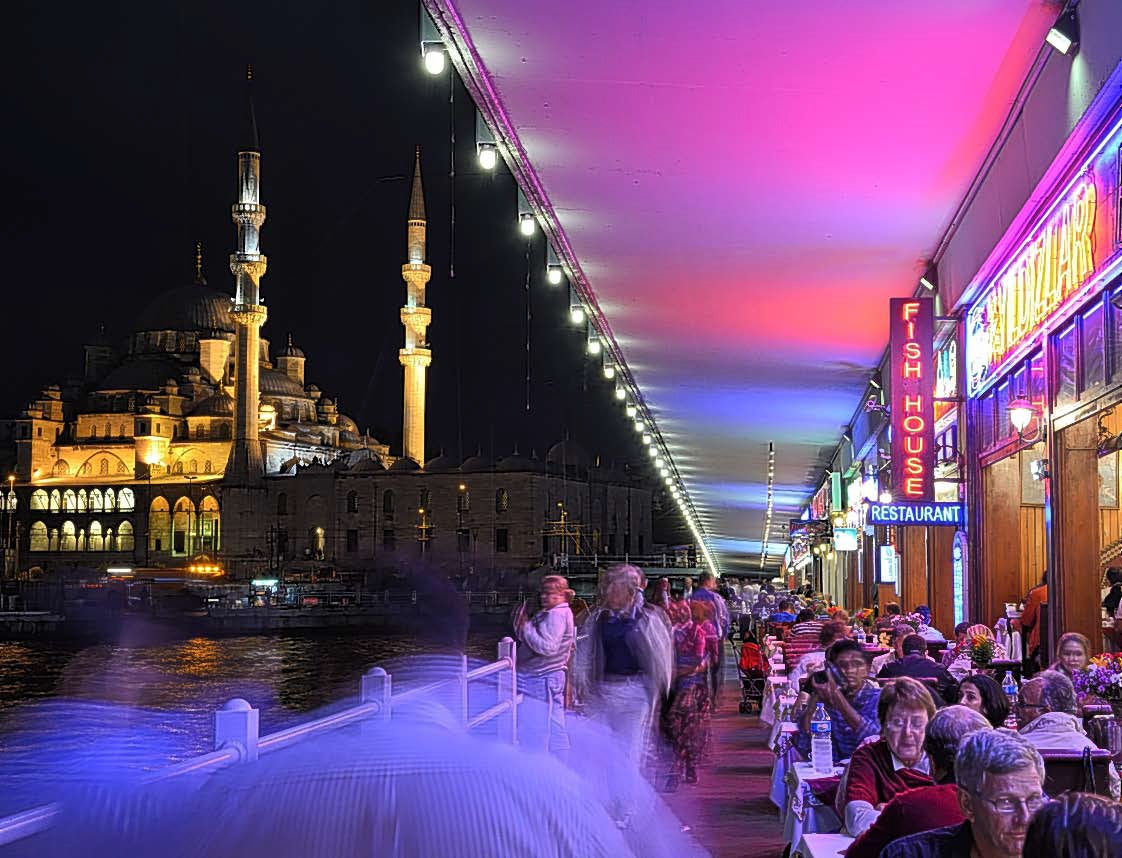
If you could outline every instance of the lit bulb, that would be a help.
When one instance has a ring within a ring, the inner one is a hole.
[[[623,401],[626,397],[626,392],[625,388],[621,386],[617,386],[615,389],[615,398],[620,401]]]
[[[604,378],[610,380],[614,378],[616,371],[614,365],[609,363],[603,366],[603,374]]]
[[[549,265],[547,271],[547,280],[550,285],[558,285],[562,283],[563,277],[563,272],[560,265]]]
[[[889,491],[885,491],[880,493],[879,499],[880,503],[885,504],[892,502],[892,495]]]
[[[658,454],[657,453],[657,448],[653,443],[648,447],[648,451],[651,458],[655,458]]]
[[[488,171],[492,170],[496,167],[498,159],[497,147],[492,143],[480,143],[478,146],[478,161],[481,168]]]
[[[637,419],[634,424],[634,428],[636,432],[643,432],[645,425],[641,419]],[[644,443],[648,443],[646,440]]]
[[[656,467],[662,467],[664,459],[660,455],[656,454],[654,458]]]
[[[672,484],[672,478],[668,476],[665,476],[664,481],[667,486],[671,486]]]
[[[632,418],[636,417],[637,411],[636,406],[629,404],[625,409],[627,417]]]
[[[669,469],[664,466],[659,468],[659,474],[665,478],[669,476]]]
[[[445,53],[441,45],[434,43],[427,43],[424,48],[424,66],[427,72],[432,75],[439,75],[444,71],[445,65]]]
[[[520,230],[522,234],[527,237],[533,236],[535,229],[535,220],[532,213],[527,212],[520,214],[519,218]]]
[[[585,320],[584,308],[578,305],[570,307],[570,315],[571,321],[575,324],[583,324]]]
[[[642,438],[642,443],[648,445],[652,442],[652,438],[648,433],[643,433]]]

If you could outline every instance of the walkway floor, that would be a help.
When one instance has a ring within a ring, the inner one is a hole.
[[[692,834],[716,858],[780,858],[786,846],[777,810],[769,798],[770,778],[775,755],[766,748],[768,730],[761,725],[757,717],[738,714],[740,690],[733,666],[733,679],[727,677],[712,724],[712,740],[709,761],[700,773],[700,782],[696,785],[681,785],[677,792],[664,796],[683,824],[690,826]]]

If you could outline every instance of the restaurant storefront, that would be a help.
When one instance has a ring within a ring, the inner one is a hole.
[[[1119,252],[1119,176],[1122,169],[1122,104],[1101,112],[1094,129],[1076,128],[1081,141],[1063,165],[1053,165],[1047,187],[1039,187],[1013,233],[1005,235],[998,247],[1007,249],[981,280],[964,315],[967,451],[971,489],[969,507],[977,540],[969,582],[971,615],[990,624],[1005,614],[1005,604],[1020,602],[1048,569],[1049,597],[1045,641],[1068,629],[1089,635],[1095,647],[1101,647],[1100,584],[1105,566],[1122,550],[1122,517],[1119,513],[1119,437],[1122,427],[1122,325],[1119,286],[1122,256]]]

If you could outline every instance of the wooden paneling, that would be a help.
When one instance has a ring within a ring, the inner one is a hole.
[[[1020,559],[1020,592],[1022,596],[1039,583],[1047,565],[1047,549],[1044,508],[1037,506],[1021,506],[1020,511],[1020,536],[1021,540]],[[1009,601],[1019,601],[1019,597]]]
[[[992,464],[983,470],[982,568],[981,573],[973,578],[980,583],[980,599],[983,615],[972,619],[991,625],[1004,613],[1004,603],[1020,601],[1025,591],[1021,582],[1021,542],[1020,521],[1021,499],[1019,458],[1012,456]]]
[[[913,610],[917,605],[926,603],[928,594],[927,583],[927,564],[926,527],[902,527],[898,529],[900,541],[901,561],[901,603],[906,612]]]
[[[1059,587],[1050,588],[1049,599],[1052,605],[1051,622],[1053,638],[1066,631],[1077,631],[1089,636],[1095,651],[1101,650],[1099,551],[1100,539],[1097,531],[1100,517],[1098,490],[1098,420],[1091,418],[1062,431],[1059,440],[1060,466],[1058,470],[1059,512],[1056,528],[1058,566],[1055,578]]]
[[[933,527],[928,529],[929,576],[928,585],[928,604],[932,611],[933,625],[949,637],[953,631],[954,622],[953,587],[953,550],[955,529],[950,527]]]

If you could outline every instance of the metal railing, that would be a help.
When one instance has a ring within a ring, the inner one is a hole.
[[[496,661],[469,670],[467,656],[461,656],[461,667],[457,675],[394,693],[391,675],[377,666],[361,677],[359,703],[344,710],[259,737],[259,711],[242,698],[231,699],[215,712],[214,751],[162,769],[144,778],[143,783],[161,782],[189,774],[207,774],[231,765],[256,761],[261,754],[277,751],[308,737],[372,719],[390,720],[396,705],[425,698],[437,691],[452,686],[459,686],[460,723],[468,730],[497,720],[499,737],[514,744],[517,740],[518,709],[523,697],[518,691],[516,645],[509,636],[498,642]],[[48,804],[0,819],[0,847],[42,832],[51,826],[60,809],[59,804]],[[469,706],[469,683],[492,676],[497,678],[496,704],[471,717]]]

